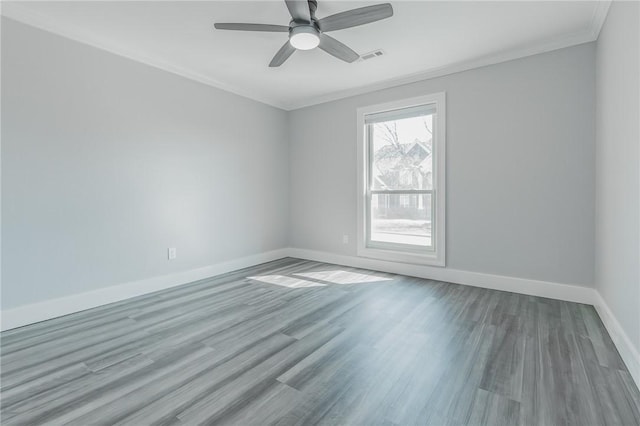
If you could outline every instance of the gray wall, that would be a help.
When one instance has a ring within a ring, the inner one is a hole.
[[[589,44],[302,109],[288,113],[8,20],[2,19],[2,245],[2,309],[190,269],[287,246],[356,255],[355,111],[357,107],[446,90],[448,111],[447,258],[449,268],[591,286],[594,280],[594,195],[595,45]],[[178,260],[167,262],[166,247],[178,247]],[[350,235],[350,244],[342,245],[342,234]]]
[[[286,112],[216,89],[3,18],[2,27],[2,309],[136,280],[186,270],[286,246],[289,166]],[[171,246],[178,248],[178,258],[168,263],[166,249]]]
[[[597,86],[596,193],[596,287],[639,352],[640,350],[640,125],[640,4],[636,2],[613,2],[597,44]]]
[[[291,194],[290,199],[291,219],[290,242],[293,247],[356,255],[356,107],[443,91],[447,92],[447,266],[455,269],[589,286],[594,283],[594,185],[595,45],[591,43],[522,59],[297,110],[290,115]],[[350,235],[350,244],[342,244],[342,234]]]

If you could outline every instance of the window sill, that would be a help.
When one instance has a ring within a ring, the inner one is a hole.
[[[414,264],[432,266],[445,267],[445,260],[443,255],[439,253],[433,252],[422,254],[392,250],[368,247],[359,247],[357,253],[359,257],[363,257],[387,261]]]

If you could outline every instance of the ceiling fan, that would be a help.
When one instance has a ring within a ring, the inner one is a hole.
[[[288,26],[280,25],[241,23],[215,23],[214,28],[221,30],[255,31],[266,32],[289,32],[289,39],[279,50],[270,62],[269,67],[277,67],[283,64],[296,50],[310,50],[318,47],[333,56],[346,62],[351,63],[359,58],[359,54],[347,46],[326,34],[326,32],[340,30],[370,23],[391,17],[393,13],[392,5],[388,3],[369,6],[350,10],[319,19],[315,15],[317,8],[317,0],[284,0],[292,18]]]

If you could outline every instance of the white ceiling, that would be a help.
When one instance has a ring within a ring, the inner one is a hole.
[[[284,1],[237,1],[137,1],[2,2],[3,15],[208,84],[286,109],[292,109],[367,91],[507,60],[586,42],[596,39],[609,7],[609,1],[515,1],[505,2],[471,1],[390,1],[394,9],[393,18],[363,26],[330,33],[361,54],[381,48],[386,55],[370,60],[346,64],[320,50],[296,52],[281,68],[269,68],[268,64],[275,53],[287,39],[287,33],[214,31],[213,22],[249,22],[287,25],[290,19]],[[339,12],[385,1],[320,1],[316,15],[320,18]]]

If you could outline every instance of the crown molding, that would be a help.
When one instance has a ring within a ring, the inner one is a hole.
[[[289,111],[359,95],[366,93],[404,85],[457,73],[510,61],[590,42],[596,41],[599,35],[608,14],[609,9],[613,0],[595,0],[596,5],[590,23],[589,28],[579,32],[567,35],[561,38],[534,43],[496,54],[481,57],[448,65],[434,69],[359,87],[310,98],[299,102],[286,103],[283,108]]]
[[[138,51],[133,51],[108,45],[94,37],[86,34],[82,34],[72,28],[61,25],[49,18],[22,7],[18,2],[11,1],[9,2],[2,2],[3,6],[1,11],[2,17],[10,19],[57,35],[143,64],[222,90],[281,109],[285,109],[284,105],[280,102],[258,96],[251,92],[189,70],[153,57],[148,56]]]
[[[290,111],[363,94],[409,84],[457,73],[493,65],[527,57],[594,41],[592,29],[590,29],[577,33],[571,34],[561,39],[552,40],[542,43],[538,43],[515,49],[466,61],[459,62],[434,69],[359,87],[310,98],[300,102],[286,103],[283,108]]]
[[[605,21],[612,2],[612,0],[601,0],[597,2],[596,8],[594,11],[591,22],[590,26],[592,33],[593,40],[597,40]]]
[[[534,43],[506,51],[444,66],[379,82],[308,98],[300,101],[288,102],[262,97],[234,85],[211,78],[170,63],[136,52],[110,46],[95,38],[58,24],[51,19],[22,7],[15,1],[3,2],[2,16],[117,55],[210,86],[284,110],[290,111],[384,89],[400,86],[492,65],[590,42],[597,40],[609,10],[612,0],[595,0],[596,6],[589,27],[582,31],[551,40]]]

